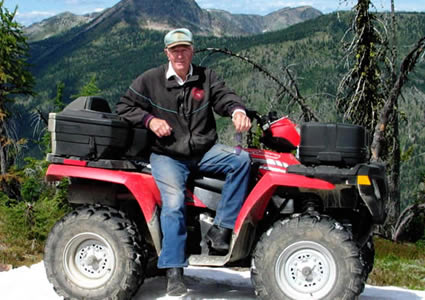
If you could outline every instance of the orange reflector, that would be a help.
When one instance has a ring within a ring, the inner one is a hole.
[[[368,176],[366,175],[358,175],[357,178],[357,183],[360,185],[371,185],[371,182]]]

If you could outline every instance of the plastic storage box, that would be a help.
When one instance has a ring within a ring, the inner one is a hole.
[[[52,154],[62,156],[70,156],[81,157],[87,159],[112,158],[124,153],[126,148],[129,128],[128,123],[121,119],[116,114],[112,114],[109,109],[109,105],[105,106],[98,105],[103,102],[99,98],[85,97],[80,97],[68,105],[61,113],[49,113],[49,123],[48,128],[51,133],[52,147]],[[92,106],[100,108],[104,111],[97,111],[90,109]]]
[[[301,139],[299,149],[299,158],[302,164],[309,165],[316,165],[320,164],[342,166],[352,166],[358,163],[365,162],[368,157],[368,139],[367,132],[363,127],[356,125],[336,123],[318,123],[312,122],[310,123],[305,123],[301,125]]]
[[[131,128],[128,122],[122,119],[116,114],[112,113],[106,100],[98,97],[80,97],[73,101],[61,113],[50,113],[48,129],[51,133],[52,147],[52,155],[71,157],[79,157],[83,159],[119,159],[125,157],[133,157],[137,156],[147,148],[147,144],[148,134],[146,129],[136,128]]]

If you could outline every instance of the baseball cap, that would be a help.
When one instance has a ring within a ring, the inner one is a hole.
[[[170,48],[179,45],[192,45],[193,43],[193,36],[189,29],[183,28],[178,28],[180,29],[175,29],[167,33],[164,38],[165,48]]]

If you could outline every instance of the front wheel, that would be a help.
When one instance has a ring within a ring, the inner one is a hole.
[[[372,272],[374,264],[375,254],[374,241],[372,236],[370,236],[368,240],[364,246],[360,249],[360,256],[362,263],[364,267],[364,281],[367,281],[368,278],[370,273]]]
[[[142,250],[142,240],[134,224],[121,212],[105,206],[88,206],[75,210],[56,223],[48,237],[45,248],[44,262],[48,279],[53,284],[55,291],[66,299],[101,299],[120,300],[129,299],[137,290],[144,278],[145,254]]]
[[[317,300],[322,299],[345,300],[354,299],[362,292],[364,285],[362,266],[358,248],[351,238],[350,234],[338,222],[326,217],[314,217],[306,215],[299,217],[276,222],[270,230],[263,234],[255,249],[251,269],[251,278],[257,294],[261,299],[276,300]]]

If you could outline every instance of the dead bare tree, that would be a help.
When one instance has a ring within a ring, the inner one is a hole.
[[[278,93],[277,98],[281,99],[284,95],[288,95],[291,100],[298,104],[301,109],[302,113],[302,117],[304,121],[317,121],[319,120],[310,107],[306,103],[306,99],[302,96],[300,92],[297,84],[288,68],[284,68],[284,72],[289,83],[287,84],[284,83],[259,64],[253,61],[247,57],[241,55],[233,52],[227,49],[213,48],[206,48],[204,49],[197,50],[197,52],[204,52],[208,51],[212,53],[222,53],[226,55],[240,59],[245,62],[251,65],[256,69],[264,74],[278,85],[280,90]]]
[[[381,80],[379,74],[381,73],[378,62],[383,55],[378,47],[383,43],[383,39],[379,34],[375,27],[376,16],[369,12],[370,0],[358,0],[358,4],[354,7],[355,15],[352,25],[351,31],[355,34],[346,52],[348,59],[355,58],[354,65],[343,78],[338,88],[337,103],[340,112],[344,114],[344,119],[363,126],[371,130],[376,123],[377,117],[376,113],[382,107],[383,101]]]
[[[422,222],[414,222],[421,213],[424,220],[425,216],[425,203],[420,204],[416,203],[409,206],[404,209],[396,223],[394,232],[393,236],[393,240],[397,242],[406,241],[414,242],[422,237],[425,228],[425,224]]]
[[[354,65],[340,83],[338,104],[344,114],[345,118],[362,125],[369,129],[373,137],[371,145],[371,160],[383,162],[387,164],[389,188],[389,199],[386,205],[388,216],[385,224],[381,229],[381,234],[391,239],[394,227],[400,215],[400,184],[399,180],[401,155],[400,151],[398,99],[401,95],[402,89],[408,78],[408,74],[413,70],[424,50],[424,38],[420,39],[416,45],[404,59],[398,71],[396,66],[398,57],[396,34],[397,28],[394,0],[391,0],[391,29],[388,34],[387,28],[383,23],[384,33],[381,33],[376,25],[376,17],[369,13],[370,0],[359,0],[354,9],[356,13],[352,29],[355,34],[347,55],[355,55],[356,60]],[[381,70],[380,65],[387,67],[386,73]]]
[[[379,121],[375,128],[371,150],[372,150],[372,156],[373,160],[377,161],[381,159],[382,153],[382,148],[384,144],[385,133],[389,124],[391,114],[393,113],[396,107],[397,100],[401,93],[402,88],[408,79],[408,75],[414,68],[420,57],[425,49],[425,35],[417,43],[414,47],[404,59],[400,67],[400,71],[394,86],[391,90],[387,99],[384,106],[380,112]]]
[[[379,120],[375,128],[371,147],[372,159],[378,162],[382,157],[382,150],[386,143],[386,132],[391,124],[394,130],[395,121],[397,121],[397,131],[393,133],[398,135],[398,118],[394,121],[391,117],[398,114],[396,111],[398,99],[401,94],[402,88],[408,79],[408,75],[414,68],[420,57],[423,53],[425,49],[425,36],[419,40],[415,46],[404,59],[400,67],[399,74],[380,113]],[[390,189],[389,200],[386,206],[388,214],[386,224],[391,230],[387,233],[392,235],[392,239],[397,240],[402,233],[403,229],[413,216],[412,214],[400,214],[400,200],[399,185],[400,163],[400,150],[398,146],[398,153],[393,153],[393,157],[391,171],[391,175],[389,179],[390,185]],[[398,145],[398,136],[394,136],[395,144]],[[411,210],[414,214],[417,210]],[[398,154],[398,158],[394,156]]]
[[[390,155],[391,164],[390,164],[389,189],[389,199],[388,204],[391,206],[386,208],[393,213],[389,213],[390,219],[389,218],[390,223],[394,223],[396,217],[400,215],[401,203],[400,180],[401,156],[399,132],[399,113],[395,110],[392,114],[392,123],[393,132],[392,139],[393,140],[392,147],[392,151]],[[392,38],[391,61],[391,83],[392,87],[396,83],[397,77],[395,70],[396,63],[398,55],[397,46],[397,24],[394,0],[391,0],[391,34]],[[399,106],[397,101],[395,107]]]

